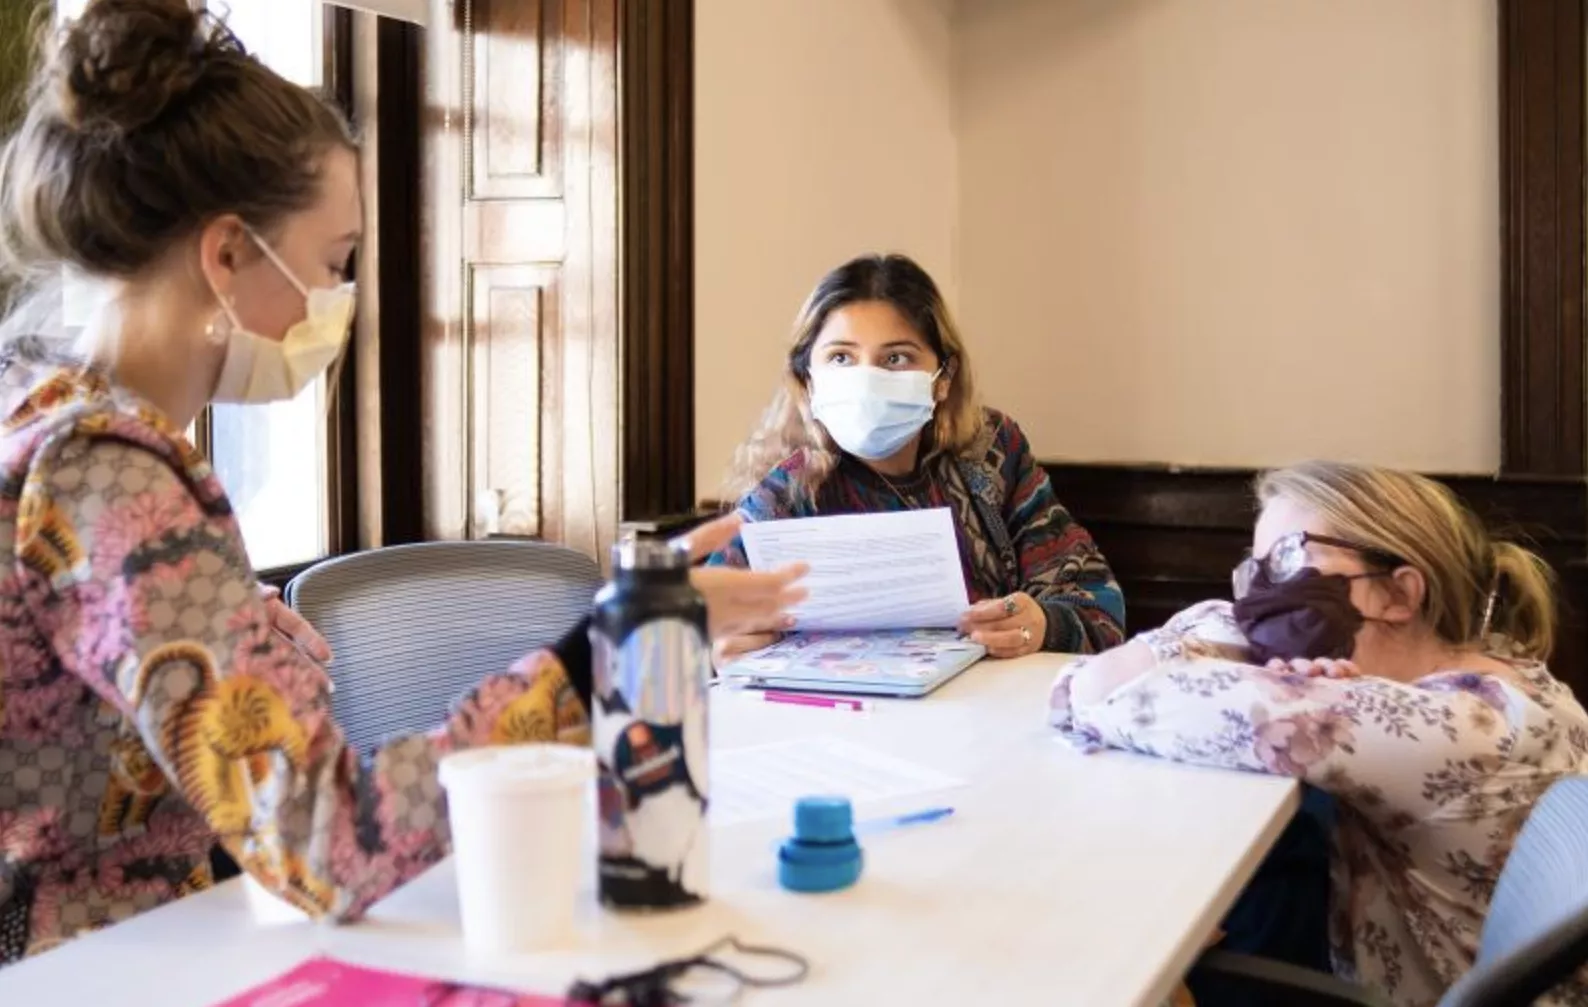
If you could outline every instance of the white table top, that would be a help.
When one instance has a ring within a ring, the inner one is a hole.
[[[622,917],[586,906],[579,949],[485,961],[467,958],[460,942],[450,863],[441,865],[390,897],[357,926],[256,922],[243,884],[231,882],[0,971],[0,1004],[56,1003],[207,1007],[273,977],[316,952],[399,970],[555,994],[576,976],[596,978],[695,950],[726,934],[797,951],[811,959],[811,975],[800,987],[747,994],[751,1003],[932,1004],[1044,1002],[1102,1007],[1155,1004],[1169,993],[1288,820],[1297,803],[1297,787],[1288,779],[1196,769],[1119,754],[1077,755],[1043,724],[1046,690],[1061,660],[1050,655],[978,666],[928,699],[884,702],[871,714],[778,705],[726,690],[713,698],[713,744],[728,747],[813,736],[836,736],[966,779],[968,786],[903,802],[911,809],[939,803],[956,807],[952,819],[865,838],[866,872],[854,889],[819,897],[786,893],[776,883],[773,844],[787,829],[783,822],[747,823],[713,830],[713,900],[704,907],[662,916]]]

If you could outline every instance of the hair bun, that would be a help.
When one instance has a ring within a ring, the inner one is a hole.
[[[212,45],[212,33],[204,30],[208,15],[191,8],[185,0],[91,0],[84,12],[65,27],[55,54],[61,116],[67,124],[80,131],[110,130],[129,133],[157,119],[173,101],[185,95],[201,76]]]

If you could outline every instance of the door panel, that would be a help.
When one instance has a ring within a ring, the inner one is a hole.
[[[617,0],[434,0],[427,47],[426,238],[426,513],[430,538],[476,537],[493,533],[540,536],[604,559],[618,523],[620,417],[617,240]]]

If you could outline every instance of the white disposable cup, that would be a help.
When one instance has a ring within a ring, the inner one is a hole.
[[[581,863],[586,831],[587,797],[595,779],[595,758],[591,749],[564,745],[536,744],[473,749],[449,755],[440,763],[439,780],[447,792],[459,902],[465,945],[472,951],[492,954],[551,947],[563,942],[570,933],[584,870]]]

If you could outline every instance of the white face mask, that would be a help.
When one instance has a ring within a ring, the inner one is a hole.
[[[251,231],[249,236],[306,300],[306,317],[289,328],[281,341],[271,340],[244,328],[229,300],[221,297],[221,307],[230,323],[224,360],[212,401],[227,403],[265,403],[293,399],[337,360],[345,347],[356,302],[355,285],[349,282],[334,288],[307,288],[269,245]]]
[[[934,384],[940,372],[890,371],[868,366],[828,367],[811,370],[811,406],[813,414],[843,451],[867,461],[886,460],[899,452],[931,419],[935,410]]]

